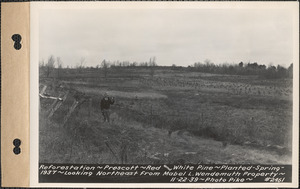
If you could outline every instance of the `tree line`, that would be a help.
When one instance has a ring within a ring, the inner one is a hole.
[[[217,65],[213,63],[208,60],[207,60],[203,62],[205,63],[198,62],[194,63],[194,65],[189,66],[189,69],[195,71],[210,73],[222,74],[243,75],[258,75],[265,78],[271,78],[269,79],[276,78],[292,78],[293,76],[293,64],[292,62],[288,68],[279,65],[275,66],[271,65],[267,67],[266,65],[262,64],[258,64],[257,62],[249,63],[240,62],[239,64],[221,64]]]
[[[86,66],[86,61],[84,57],[81,57],[79,61],[74,67],[70,67],[68,66],[64,67],[62,59],[60,57],[56,57],[52,55],[51,54],[46,61],[43,59],[39,61],[39,66],[40,70],[44,73],[46,77],[50,77],[51,73],[52,75],[55,70],[56,73],[54,73],[57,77],[60,77],[63,68],[64,69],[74,69],[78,71],[78,73],[80,73],[85,69],[100,69],[104,72],[104,76],[107,77],[108,70],[111,68],[132,67],[150,67],[150,75],[154,76],[154,67],[158,66],[156,62],[156,57],[151,57],[149,61],[140,62],[120,61],[110,61],[105,59],[99,64],[94,67],[92,66]]]
[[[227,63],[219,64],[215,64],[209,60],[205,60],[204,63],[200,62],[197,62],[185,68],[181,66],[177,66],[174,64],[169,68],[176,69],[186,69],[190,71],[195,71],[209,73],[221,74],[242,75],[258,75],[264,78],[274,79],[279,78],[293,78],[293,64],[292,62],[288,68],[279,65],[275,66],[271,65],[267,66],[263,64],[258,64],[257,62],[249,63],[240,62],[239,64],[225,64]],[[133,67],[150,67],[150,75],[154,76],[154,67],[160,67],[156,62],[156,56],[151,57],[149,61],[139,62],[120,61],[116,61],[102,60],[102,62],[95,67],[89,67],[85,65],[86,62],[84,57],[81,58],[74,68],[80,72],[84,69],[103,69],[106,78],[108,69],[112,68]],[[63,63],[60,57],[55,58],[52,54],[46,61],[42,60],[39,62],[40,70],[41,68],[47,77],[55,70],[57,70],[57,74],[59,77],[63,68]],[[69,65],[65,68],[69,69]],[[166,68],[166,66],[163,67]]]
[[[135,66],[142,67],[149,67],[158,66],[158,64],[156,62],[156,57],[154,56],[155,57],[151,57],[149,61],[139,62],[133,61],[135,62],[125,61],[112,61],[106,60],[104,59],[101,63],[101,64],[96,66],[96,68],[114,67],[137,67]]]

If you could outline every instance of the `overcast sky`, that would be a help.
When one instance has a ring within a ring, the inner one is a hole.
[[[293,32],[292,13],[287,10],[272,9],[272,11],[263,9],[255,10],[246,9],[242,10],[208,9],[193,9],[169,10],[165,9],[155,10],[107,10],[45,10],[40,14],[39,37],[40,60],[46,59],[51,55],[61,57],[64,66],[76,66],[83,56],[86,61],[85,66],[95,66],[101,63],[103,59],[111,61],[147,61],[155,55],[158,65],[170,65],[187,66],[208,59],[217,64],[222,63],[256,62],[267,65],[271,63],[275,65],[279,64],[287,67],[292,62],[293,54]]]

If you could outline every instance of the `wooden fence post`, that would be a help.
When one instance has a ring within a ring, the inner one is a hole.
[[[44,85],[40,93],[41,94],[43,95],[44,94],[47,87],[48,86]],[[39,113],[41,110],[41,106],[40,99],[40,95],[39,97]]]
[[[76,108],[79,102],[75,100],[74,101],[70,109],[69,110],[69,111],[65,117],[64,118],[63,125],[65,125],[65,124],[68,120],[71,115]]]
[[[50,114],[49,112],[48,118],[51,118],[53,115],[61,106],[66,99],[69,93],[70,92],[66,92],[64,96],[61,98],[59,97],[62,95],[59,95],[59,96],[52,105],[50,109]]]

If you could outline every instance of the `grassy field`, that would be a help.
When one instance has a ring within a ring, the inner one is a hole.
[[[102,69],[66,69],[60,70],[60,77],[56,76],[55,71],[48,78],[44,77],[42,70],[40,70],[40,85],[47,86],[45,93],[54,96],[67,97],[62,101],[41,98],[40,103],[39,150],[40,162],[47,163],[188,163],[291,163],[292,135],[292,80],[267,80],[254,76],[221,75],[187,71],[183,69],[162,68],[158,67],[153,70],[149,68],[119,68],[109,69],[105,78]],[[111,123],[104,123],[100,109],[100,101],[105,91],[117,100],[111,108]],[[76,108],[71,112],[72,106]]]

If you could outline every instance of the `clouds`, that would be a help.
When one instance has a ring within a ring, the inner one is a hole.
[[[248,9],[239,10],[217,9],[187,9],[173,10],[169,9],[149,10],[127,9],[78,10],[52,10],[44,10],[40,15],[40,37],[40,58],[46,58],[50,55],[60,56],[66,65],[76,65],[82,56],[86,58],[87,65],[94,66],[101,63],[103,59],[111,60],[146,61],[152,56],[156,56],[159,65],[169,65],[173,64],[186,66],[205,59],[209,59],[216,63],[248,61],[254,61],[265,64],[270,63],[288,65],[292,62],[293,40],[293,34],[292,15],[288,10],[278,9],[267,10],[263,9],[252,10]]]

